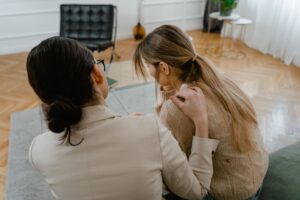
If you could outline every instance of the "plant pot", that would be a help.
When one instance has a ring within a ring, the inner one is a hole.
[[[226,6],[224,2],[220,2],[220,15],[223,16],[230,16],[232,13],[233,8],[232,7],[228,8],[230,7]]]

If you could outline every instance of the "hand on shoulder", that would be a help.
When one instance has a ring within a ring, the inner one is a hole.
[[[180,91],[170,98],[175,105],[186,115],[192,119],[195,125],[196,129],[196,135],[198,131],[198,133],[200,137],[208,137],[208,120],[207,109],[207,105],[204,94],[203,94],[202,90],[198,87],[193,86],[191,87],[182,87]]]

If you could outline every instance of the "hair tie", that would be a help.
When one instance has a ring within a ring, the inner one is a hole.
[[[192,63],[193,62],[197,59],[198,55],[196,53],[192,59]]]

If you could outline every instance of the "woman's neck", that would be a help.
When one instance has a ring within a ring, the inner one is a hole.
[[[85,104],[84,106],[89,106],[102,105],[107,106],[107,104],[103,96],[98,94],[98,95],[96,94],[94,98],[90,101]]]
[[[176,81],[174,85],[174,88],[178,91],[179,91],[181,86],[183,83],[182,81]]]

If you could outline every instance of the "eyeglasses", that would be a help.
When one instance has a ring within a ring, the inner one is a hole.
[[[103,59],[101,60],[95,60],[95,64],[97,64],[104,72],[106,69],[106,68],[104,60]]]

